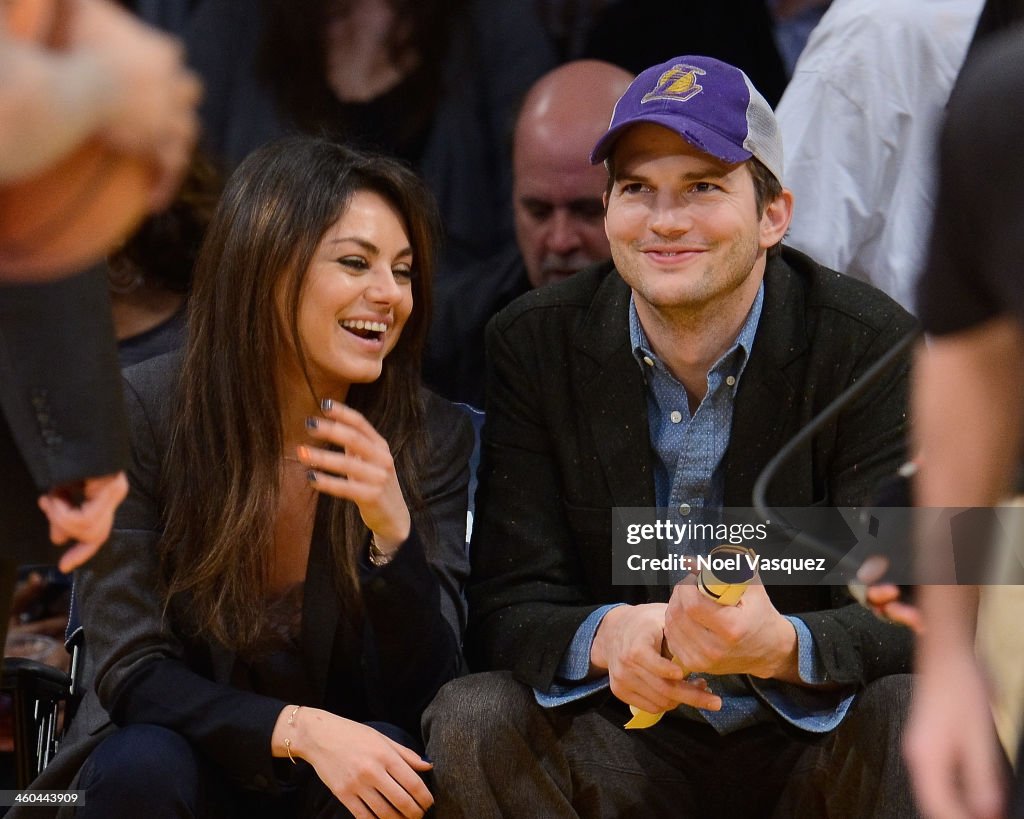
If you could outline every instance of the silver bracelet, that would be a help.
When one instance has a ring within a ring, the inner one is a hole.
[[[375,536],[371,533],[368,556],[370,564],[376,567],[382,567],[388,565],[395,557],[397,550],[390,553],[386,553],[381,550],[376,543]]]

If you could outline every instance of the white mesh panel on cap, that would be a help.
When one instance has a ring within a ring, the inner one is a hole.
[[[742,146],[763,163],[781,183],[783,176],[783,149],[781,132],[772,108],[751,83],[744,73],[743,77],[749,92],[749,100],[746,112],[747,128],[748,134]]]

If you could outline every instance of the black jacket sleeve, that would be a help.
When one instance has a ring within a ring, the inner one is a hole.
[[[393,561],[381,568],[363,567],[363,602],[365,621],[364,669],[369,704],[376,718],[394,722],[418,735],[421,715],[440,687],[463,670],[461,640],[466,617],[463,590],[469,568],[466,544],[469,462],[475,437],[468,417],[445,401],[428,394],[428,455],[421,471],[421,488],[429,518],[414,530]]]

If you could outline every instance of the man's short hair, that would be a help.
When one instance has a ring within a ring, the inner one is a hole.
[[[767,206],[782,195],[783,189],[781,182],[761,161],[753,157],[745,162],[749,169],[753,181],[756,207],[759,219],[763,215]],[[766,256],[770,258],[781,254],[781,241],[768,248]]]

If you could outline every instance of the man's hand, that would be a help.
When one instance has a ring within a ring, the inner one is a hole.
[[[903,600],[899,586],[884,581],[890,565],[888,559],[880,555],[873,555],[864,560],[857,573],[857,582],[850,587],[854,597],[877,616],[908,627],[920,636],[924,630],[924,624],[919,608]]]
[[[794,627],[774,608],[763,586],[756,582],[750,584],[740,602],[734,606],[722,606],[700,592],[692,575],[674,588],[665,616],[665,636],[669,650],[681,666],[692,671],[719,675],[728,674],[748,674],[759,677],[798,682],[796,633]]]
[[[124,473],[119,473],[85,480],[81,489],[83,501],[77,507],[61,492],[55,490],[39,498],[38,505],[50,522],[50,538],[58,546],[73,540],[73,545],[62,556],[58,565],[62,572],[69,573],[87,562],[109,538],[115,511],[127,494],[128,483]]]
[[[201,96],[201,83],[184,64],[182,48],[176,40],[137,21],[133,16],[106,0],[79,0],[70,21],[69,44],[70,49],[87,49],[98,59],[115,87],[109,99],[110,106],[100,136],[111,145],[127,153],[144,155],[158,171],[151,194],[151,209],[158,212],[172,200],[198,134],[197,104]]]
[[[660,654],[664,637],[666,604],[655,603],[633,606],[619,606],[608,611],[601,622],[591,647],[591,666],[597,670],[608,672],[611,691],[619,700],[651,713],[659,713],[674,709],[678,704],[687,704],[697,708],[718,711],[721,707],[721,699],[707,691],[705,680],[688,681],[682,668]]]
[[[999,754],[999,744],[994,729],[985,682],[971,650],[952,647],[922,663],[916,678],[910,716],[905,739],[905,752],[919,806],[927,819],[996,819],[1003,816],[1003,795],[1006,791],[1005,765]]]

